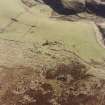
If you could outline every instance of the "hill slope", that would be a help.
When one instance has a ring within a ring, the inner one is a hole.
[[[0,105],[81,105],[79,104],[88,105],[104,105],[105,95],[105,55],[104,38],[103,40],[102,35],[104,28],[104,17],[96,13],[97,10],[93,11],[93,9],[86,7],[86,0],[72,0],[65,0],[61,2],[60,0],[27,0],[1,0],[0,3],[0,65]],[[102,8],[105,5],[100,1],[93,0],[95,3],[91,6],[97,5],[101,5]],[[92,4],[92,0],[89,1],[87,6],[90,7],[89,5]],[[66,15],[63,13],[67,11]],[[55,7],[58,6],[59,10]],[[78,10],[75,8],[78,7]]]

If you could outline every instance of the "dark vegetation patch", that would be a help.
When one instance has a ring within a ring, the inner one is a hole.
[[[15,69],[19,72],[17,72],[10,75],[16,75],[13,78],[15,82],[15,85],[13,82],[11,85],[7,90],[3,96],[2,96],[0,101],[0,105],[82,105],[104,105],[105,101],[105,80],[100,80],[88,73],[88,69],[89,69],[85,64],[81,62],[77,59],[74,60],[69,63],[70,64],[60,63],[56,64],[56,66],[50,69],[46,67],[45,68],[43,72],[43,69],[36,72],[34,69],[35,68],[21,66],[13,69]],[[61,88],[60,95],[56,94],[56,92],[59,88]],[[57,81],[56,85],[52,83],[55,81]]]
[[[59,100],[60,105],[82,105],[80,104],[87,105],[97,105],[98,99],[97,101],[97,96],[93,96],[91,95],[89,96],[84,94],[80,94],[76,96],[74,95],[70,95],[66,96],[66,95],[60,97]]]
[[[76,62],[73,61],[72,63],[65,65],[67,64],[58,64],[55,68],[55,70],[51,69],[53,70],[48,70],[46,73],[46,79],[55,79],[63,81],[67,81],[67,80],[69,77],[70,75],[73,79],[74,80],[80,80],[85,79],[90,77],[91,75],[87,73],[88,70],[86,66],[85,65],[80,63],[81,62],[75,61]]]
[[[53,90],[51,86],[49,85],[51,84],[48,84],[44,83],[42,87],[41,89],[41,87],[38,89],[37,90],[33,89],[28,89],[28,90],[23,93],[25,94],[16,94],[12,92],[12,90],[7,91],[4,97],[2,97],[2,102],[6,104],[4,105],[15,105],[13,104],[18,105],[54,105],[50,102],[54,97]]]

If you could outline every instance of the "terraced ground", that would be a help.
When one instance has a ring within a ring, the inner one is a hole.
[[[52,15],[53,11],[49,6],[41,4],[36,3],[35,6],[29,7],[22,3],[21,0],[1,0],[0,3],[0,63],[0,105],[80,105],[81,102],[84,105],[104,105],[105,93],[105,49],[97,40],[97,35],[99,31],[94,24],[94,22],[87,20],[69,21],[60,19],[58,14],[55,19]]]

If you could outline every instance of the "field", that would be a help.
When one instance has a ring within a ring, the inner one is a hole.
[[[21,41],[34,42],[42,42],[47,40],[54,41],[62,41],[65,45],[65,46],[75,52],[81,57],[84,59],[89,61],[90,59],[99,60],[103,60],[105,56],[105,49],[100,46],[96,39],[94,27],[93,29],[92,25],[88,22],[81,21],[75,22],[65,21],[52,18],[50,18],[52,9],[51,11],[48,6],[38,6],[31,8],[31,9],[27,7],[18,0],[1,0],[0,3],[0,29],[1,33],[0,34],[0,38],[11,40]]]

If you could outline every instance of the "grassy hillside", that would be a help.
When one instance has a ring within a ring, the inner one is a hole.
[[[97,34],[100,34],[98,28],[96,30],[96,25],[91,21],[81,19],[77,21],[69,21],[61,19],[62,18],[58,17],[63,15],[55,15],[59,18],[52,18],[52,14],[54,14],[54,11],[46,5],[42,4],[39,4],[30,8],[21,2],[21,0],[0,0],[0,105],[81,105],[104,105],[105,101],[105,57],[105,49],[101,45],[97,39],[100,36]],[[91,64],[86,61],[92,61]],[[96,62],[101,61],[103,62]]]
[[[52,11],[49,7],[41,5],[38,5],[32,8],[29,8],[27,7],[18,0],[1,0],[0,3],[0,29],[1,33],[0,34],[0,38],[6,39],[19,41],[34,42],[43,42],[47,40],[61,41],[65,43],[65,45],[69,50],[69,48],[78,54],[78,55],[86,60],[94,59],[97,60],[103,59],[105,56],[105,49],[100,46],[96,39],[95,32],[95,31],[91,24],[85,21],[72,22],[49,18],[51,15],[51,11]]]

